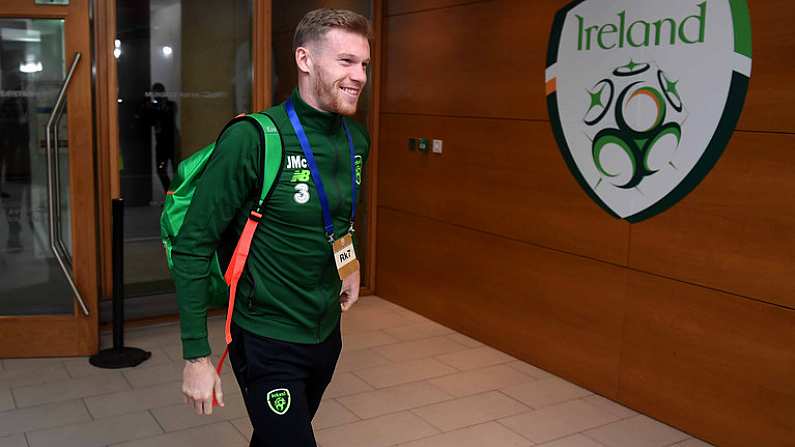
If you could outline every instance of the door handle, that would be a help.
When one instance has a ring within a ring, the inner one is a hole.
[[[60,235],[60,231],[56,231],[60,226],[58,217],[60,213],[59,209],[61,196],[60,185],[58,144],[57,140],[53,141],[57,134],[54,128],[62,116],[67,91],[74,73],[81,58],[81,53],[76,52],[69,71],[61,87],[56,101],[46,126],[46,139],[48,182],[49,227],[50,247],[74,294],[75,299],[85,316],[89,316],[89,311],[77,287],[71,271],[67,266],[65,259],[67,255]]]

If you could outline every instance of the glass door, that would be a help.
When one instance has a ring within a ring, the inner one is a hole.
[[[88,0],[61,1],[66,5],[36,4],[41,2],[12,0],[0,8],[0,164],[0,337],[0,357],[19,357],[85,355],[95,352],[97,347],[97,275],[95,187],[89,40]]]
[[[177,314],[176,296],[160,236],[159,220],[168,187],[178,163],[215,139],[226,123],[238,114],[252,112],[252,34],[254,0],[116,0],[116,30],[114,52],[118,75],[118,130],[121,153],[120,190],[125,203],[124,266],[126,314],[131,319]]]

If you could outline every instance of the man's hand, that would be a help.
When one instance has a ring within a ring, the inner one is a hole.
[[[183,372],[183,380],[182,391],[185,397],[185,403],[193,407],[197,415],[211,415],[213,407],[213,394],[221,407],[224,407],[221,381],[215,369],[210,361],[209,357],[201,357],[203,358],[187,360]]]
[[[339,299],[342,312],[349,310],[359,297],[360,285],[360,270],[355,271],[357,272],[351,274],[343,280]]]

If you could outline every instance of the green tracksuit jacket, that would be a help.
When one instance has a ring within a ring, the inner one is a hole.
[[[240,327],[261,336],[298,343],[319,343],[330,334],[340,318],[339,294],[341,287],[331,246],[324,234],[321,206],[299,142],[282,104],[265,111],[272,117],[282,136],[284,147],[284,161],[275,188],[264,206],[262,219],[253,238],[245,271],[238,285],[233,319]],[[262,170],[258,131],[250,122],[232,124],[220,137],[215,151],[204,172],[173,248],[174,275],[180,314],[183,355],[186,359],[210,355],[206,329],[208,277],[213,253],[218,250],[224,271],[251,210],[255,207],[260,192],[258,182]],[[351,209],[351,164],[347,139],[342,127],[340,115],[319,111],[306,104],[295,89],[292,101],[310,142],[328,198],[337,238],[348,232]],[[353,137],[358,191],[368,155],[370,142],[367,131],[360,125],[344,117]]]

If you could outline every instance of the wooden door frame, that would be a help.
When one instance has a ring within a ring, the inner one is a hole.
[[[120,197],[120,149],[118,125],[118,105],[117,98],[118,80],[117,65],[113,52],[115,48],[113,43],[116,35],[116,2],[112,1],[94,1],[94,21],[93,25],[96,72],[95,84],[96,98],[96,112],[95,116],[97,144],[98,200],[99,218],[101,290],[101,299],[109,299],[112,295],[112,200]]]
[[[89,0],[72,0],[68,6],[35,5],[32,0],[5,0],[0,18],[65,19],[64,40],[66,63],[70,64],[76,51],[80,51],[82,57],[73,77],[66,96],[69,106],[68,120],[69,176],[69,187],[72,223],[72,265],[77,286],[81,293],[90,315],[85,317],[75,302],[72,315],[10,316],[0,316],[0,337],[4,342],[0,347],[0,357],[61,356],[90,355],[98,350],[98,273],[95,190],[93,124],[91,77],[92,48],[90,47]]]
[[[368,120],[368,124],[371,140],[371,145],[367,168],[368,184],[367,196],[368,204],[367,254],[365,269],[367,281],[366,287],[362,288],[361,295],[371,295],[376,293],[376,263],[377,253],[376,246],[377,225],[378,169],[380,130],[380,115],[381,83],[383,62],[382,58],[383,50],[383,0],[372,0],[372,19],[373,45],[371,57],[372,75],[371,105]]]

